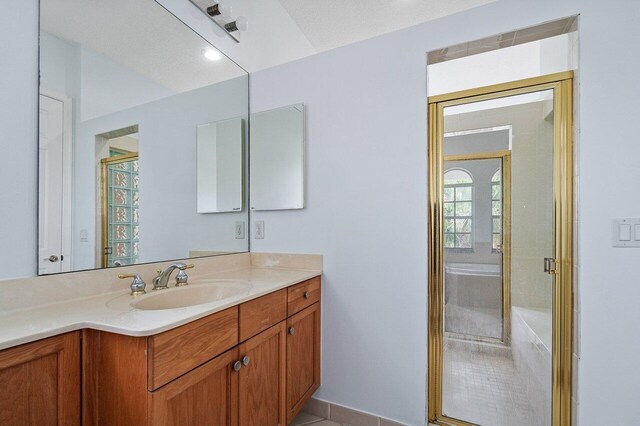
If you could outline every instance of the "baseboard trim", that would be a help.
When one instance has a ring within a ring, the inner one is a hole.
[[[350,426],[409,426],[403,423],[377,416],[373,414],[314,398],[311,398],[303,408],[302,411],[337,423],[346,424]]]

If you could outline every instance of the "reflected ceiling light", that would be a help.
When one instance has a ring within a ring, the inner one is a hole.
[[[218,51],[212,48],[207,48],[202,50],[202,53],[205,58],[211,61],[217,61],[221,59],[222,58],[222,54]]]

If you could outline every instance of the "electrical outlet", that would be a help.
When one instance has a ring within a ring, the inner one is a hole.
[[[245,222],[241,221],[237,221],[239,222],[235,222],[235,238],[238,239],[244,239],[245,237]]]
[[[264,221],[260,220],[261,221],[256,221],[254,225],[254,235],[255,239],[264,239]]]
[[[81,229],[80,232],[80,242],[88,242],[88,230],[86,229]]]

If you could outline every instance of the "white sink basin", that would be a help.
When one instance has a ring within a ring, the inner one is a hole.
[[[219,301],[233,297],[248,294],[252,285],[246,281],[238,280],[209,280],[196,283],[181,287],[171,287],[167,290],[151,291],[142,296],[133,297],[129,295],[120,296],[108,302],[107,306],[118,309],[159,310],[176,309],[199,305]]]

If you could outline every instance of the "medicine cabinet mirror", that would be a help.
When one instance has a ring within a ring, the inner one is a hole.
[[[251,210],[273,210],[302,209],[304,205],[304,149],[305,122],[304,117],[305,111],[303,103],[251,114],[250,147],[250,196]]]
[[[217,122],[204,124],[197,126],[197,213],[206,213],[236,212],[242,210],[243,200],[243,143],[243,121],[241,117]]]

